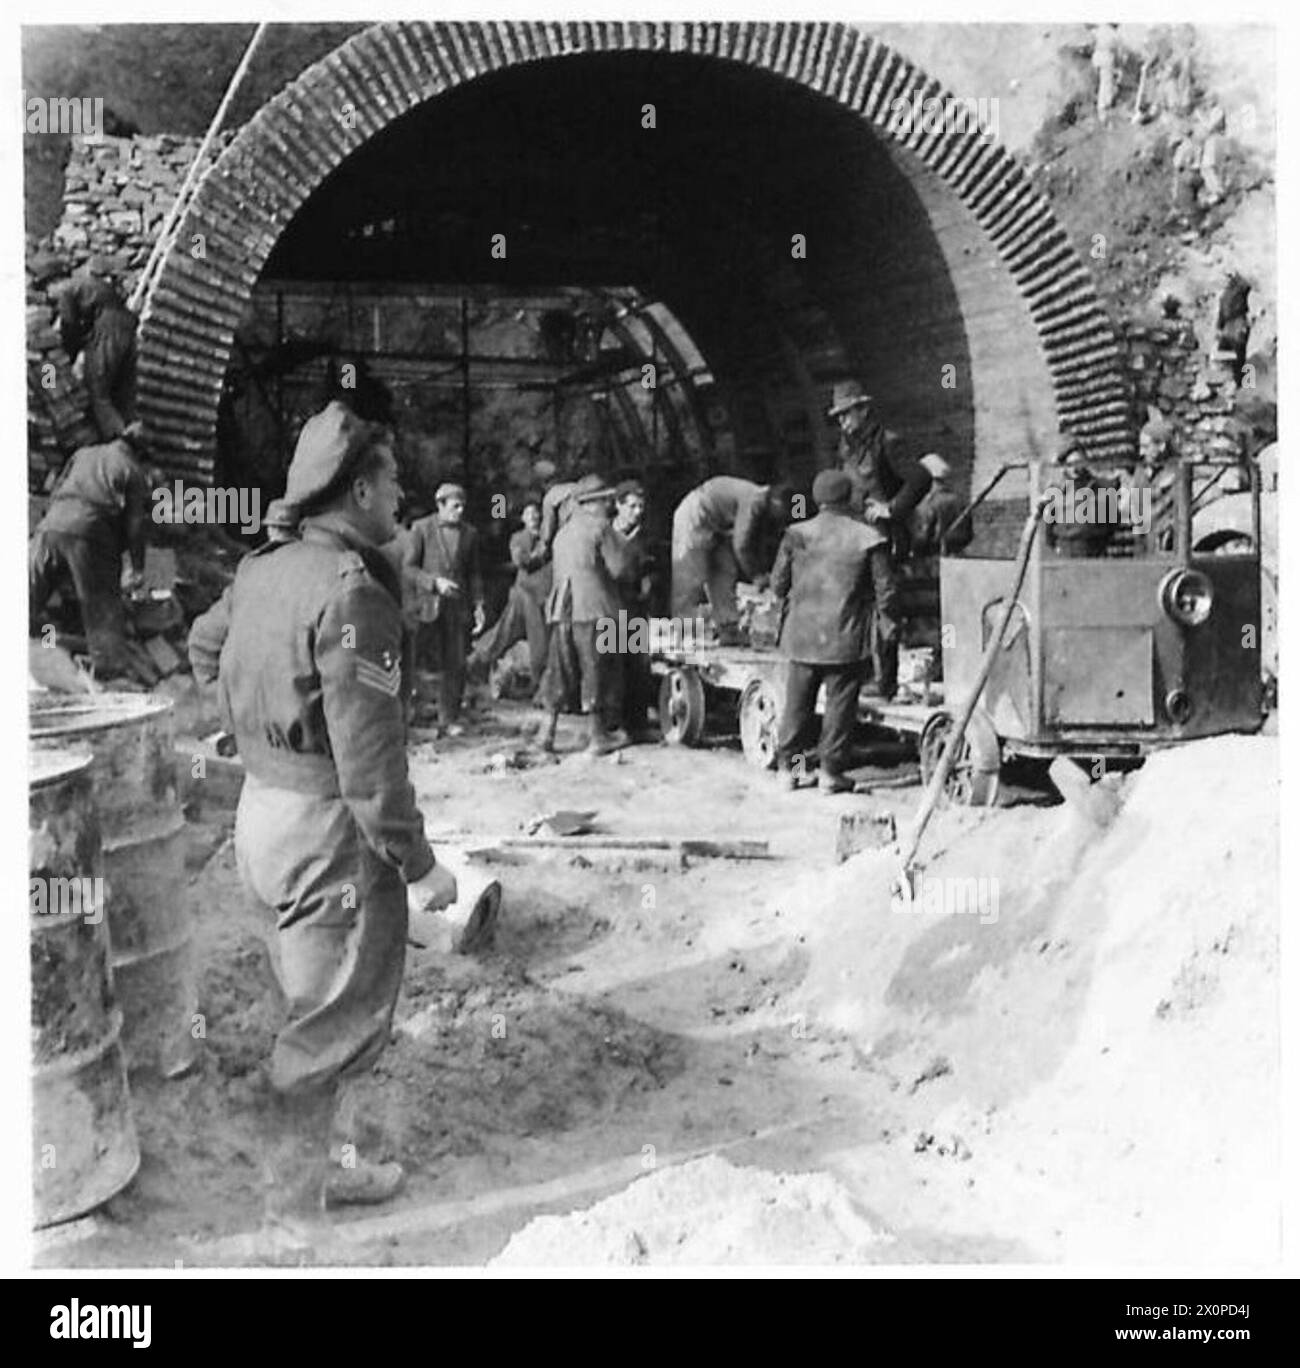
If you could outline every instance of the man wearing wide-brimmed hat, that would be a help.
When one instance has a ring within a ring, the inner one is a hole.
[[[626,557],[610,519],[616,491],[595,473],[578,480],[573,497],[574,513],[557,533],[552,550],[552,586],[545,609],[550,629],[547,664],[539,696],[546,711],[536,738],[543,749],[553,749],[559,712],[579,710],[588,717],[588,751],[601,755],[627,742],[619,727],[621,666],[617,656],[596,649],[600,622],[617,622],[621,601],[617,582],[626,571]]]
[[[841,433],[839,464],[851,483],[850,507],[855,514],[880,528],[890,542],[894,562],[906,556],[909,517],[932,485],[929,470],[906,452],[899,434],[881,425],[873,399],[855,379],[835,383],[827,416],[838,421]],[[891,699],[896,689],[901,625],[895,611],[887,611],[878,604],[873,614],[872,636],[877,690],[883,699]]]

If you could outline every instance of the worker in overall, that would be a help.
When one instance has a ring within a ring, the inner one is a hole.
[[[110,441],[81,448],[71,456],[52,492],[48,507],[29,543],[29,608],[32,636],[44,633],[43,615],[55,590],[70,583],[76,596],[91,661],[99,679],[124,674],[152,685],[157,675],[147,668],[147,659],[127,640],[126,617],[121,595],[123,552],[129,553],[130,567],[124,586],[130,592],[139,592],[144,582],[147,530],[151,521],[151,495],[155,478],[143,460],[147,446],[138,422]]]
[[[788,520],[789,490],[785,485],[769,486],[732,476],[717,476],[706,481],[682,498],[673,516],[671,616],[683,622],[697,615],[702,597],[706,594],[720,645],[743,645],[736,598],[736,584],[743,580],[764,588],[767,582],[764,543]]]
[[[119,437],[136,416],[136,318],[124,305],[113,286],[101,278],[80,274],[65,287],[58,297],[59,328],[63,344],[72,362],[81,358],[90,406],[90,416],[105,443]]]
[[[553,582],[546,608],[550,634],[547,666],[539,695],[545,711],[536,739],[543,750],[553,750],[559,712],[580,710],[588,719],[588,753],[595,755],[607,753],[626,743],[627,737],[619,725],[619,694],[621,663],[617,654],[597,650],[600,623],[616,623],[620,604],[618,581],[627,568],[623,551],[610,520],[614,490],[595,474],[582,478],[574,497],[576,511],[555,537],[552,566]]]
[[[851,506],[852,484],[844,471],[826,470],[815,478],[812,493],[818,512],[813,518],[792,524],[785,533],[772,571],[771,588],[784,601],[778,647],[787,661],[785,701],[777,737],[777,778],[784,788],[798,788],[796,760],[813,717],[819,688],[825,685],[825,706],[819,746],[819,788],[828,794],[849,791],[855,786],[845,774],[858,708],[859,691],[870,653],[869,626],[874,595],[890,596],[894,591],[887,540],[881,528],[854,517]]]
[[[318,1215],[328,1203],[384,1201],[401,1186],[401,1166],[364,1163],[330,1166],[330,1129],[341,1081],[370,1067],[387,1042],[404,966],[409,909],[443,908],[456,900],[455,878],[436,862],[408,776],[400,674],[403,635],[399,581],[376,548],[392,538],[401,493],[390,432],[334,401],[304,424],[290,468],[286,498],[300,510],[299,536],[287,542],[268,541],[241,561],[228,601],[228,622],[219,662],[219,697],[247,773],[236,817],[235,850],[243,883],[276,917],[277,966],[289,1017],[276,1038],[270,1062],[271,1104],[266,1112],[267,1221],[290,1230]]]
[[[932,477],[928,468],[905,452],[900,435],[882,425],[874,409],[874,399],[855,381],[836,382],[827,416],[838,421],[841,433],[839,464],[851,484],[850,507],[856,515],[880,529],[890,547],[890,573],[909,553],[908,525],[911,515],[930,489]],[[901,631],[897,594],[877,595],[872,621],[872,654],[874,665],[874,690],[883,701],[892,699],[897,689],[898,659]]]
[[[470,635],[481,633],[485,624],[485,610],[477,531],[464,520],[466,493],[460,484],[444,483],[435,492],[435,512],[413,523],[404,540],[403,564],[449,583],[451,587],[439,590],[436,616],[422,624],[417,640],[417,656],[423,654],[431,667],[439,672],[439,722],[448,735],[459,735]]]
[[[520,640],[528,640],[530,671],[534,687],[540,682],[546,663],[548,636],[545,614],[545,602],[551,586],[549,552],[541,536],[541,508],[538,502],[528,502],[521,512],[521,527],[509,537],[509,555],[516,574],[504,608],[496,623],[480,638],[470,656],[467,669],[470,678],[485,679],[496,661]]]
[[[627,615],[628,624],[640,619],[645,625],[647,646],[650,602],[651,555],[645,531],[646,490],[639,480],[625,480],[615,488],[613,530],[623,556],[623,568],[617,579],[621,608]],[[621,655],[621,726],[631,740],[650,740],[649,709],[655,700],[655,688],[648,649],[643,651],[627,651]]]

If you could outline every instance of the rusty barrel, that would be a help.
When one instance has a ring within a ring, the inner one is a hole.
[[[121,1017],[111,985],[100,835],[93,797],[92,756],[82,753],[45,749],[32,752],[29,795],[29,895],[33,1092],[33,1177],[36,1226],[41,1227],[80,1216],[103,1203],[131,1181],[140,1163],[121,1039]]]
[[[170,1078],[186,1072],[196,1061],[197,990],[187,903],[185,863],[186,835],[175,772],[173,704],[151,695],[107,693],[87,696],[34,699],[30,722],[35,745],[74,745],[93,754],[92,777],[103,845],[111,963],[115,992],[123,1013],[123,1041],[129,1068],[151,1068]]]

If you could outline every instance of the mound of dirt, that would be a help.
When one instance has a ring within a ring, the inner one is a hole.
[[[862,1263],[889,1243],[860,1212],[845,1189],[827,1174],[772,1173],[758,1168],[736,1166],[714,1155],[650,1174],[582,1212],[536,1218],[514,1235],[492,1266],[529,1267],[768,1265]]]
[[[1055,1258],[1104,1260],[1265,1259],[1276,1249],[1278,1188],[1277,751],[1274,737],[1221,737],[1157,755],[1122,784],[1123,810],[1105,833],[1088,827],[1068,808],[944,813],[933,834],[927,878],[980,891],[968,912],[900,914],[889,906],[890,856],[864,853],[827,878],[802,880],[781,897],[780,907],[803,929],[811,967],[790,1005],[816,1028],[842,1030],[895,1082],[904,1143],[926,1159],[947,1154],[966,1161],[958,1181],[998,1191],[998,1222]]]

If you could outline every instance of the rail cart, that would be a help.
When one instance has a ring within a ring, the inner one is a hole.
[[[1177,468],[1168,503],[1149,532],[1135,534],[1107,557],[1074,559],[1056,556],[1039,528],[1006,634],[948,784],[949,799],[974,806],[995,803],[1003,764],[1012,757],[1135,760],[1160,747],[1226,732],[1254,732],[1262,725],[1259,486],[1252,466],[1252,530],[1211,551],[1193,549],[1194,477],[1222,467],[1186,461]],[[871,728],[915,740],[924,782],[934,773],[953,721],[943,700],[960,701],[972,685],[1015,574],[1012,558],[940,557],[943,691],[929,685],[925,702],[884,704],[867,696],[859,701],[860,720]],[[694,645],[658,651],[660,719],[666,741],[696,745],[703,734],[709,694],[735,694],[742,749],[751,764],[774,767],[776,729],[783,701],[783,662],[774,650]],[[968,514],[1009,469],[1028,470],[1031,507],[1038,498],[1043,473],[1036,461],[1005,466],[971,503]]]

